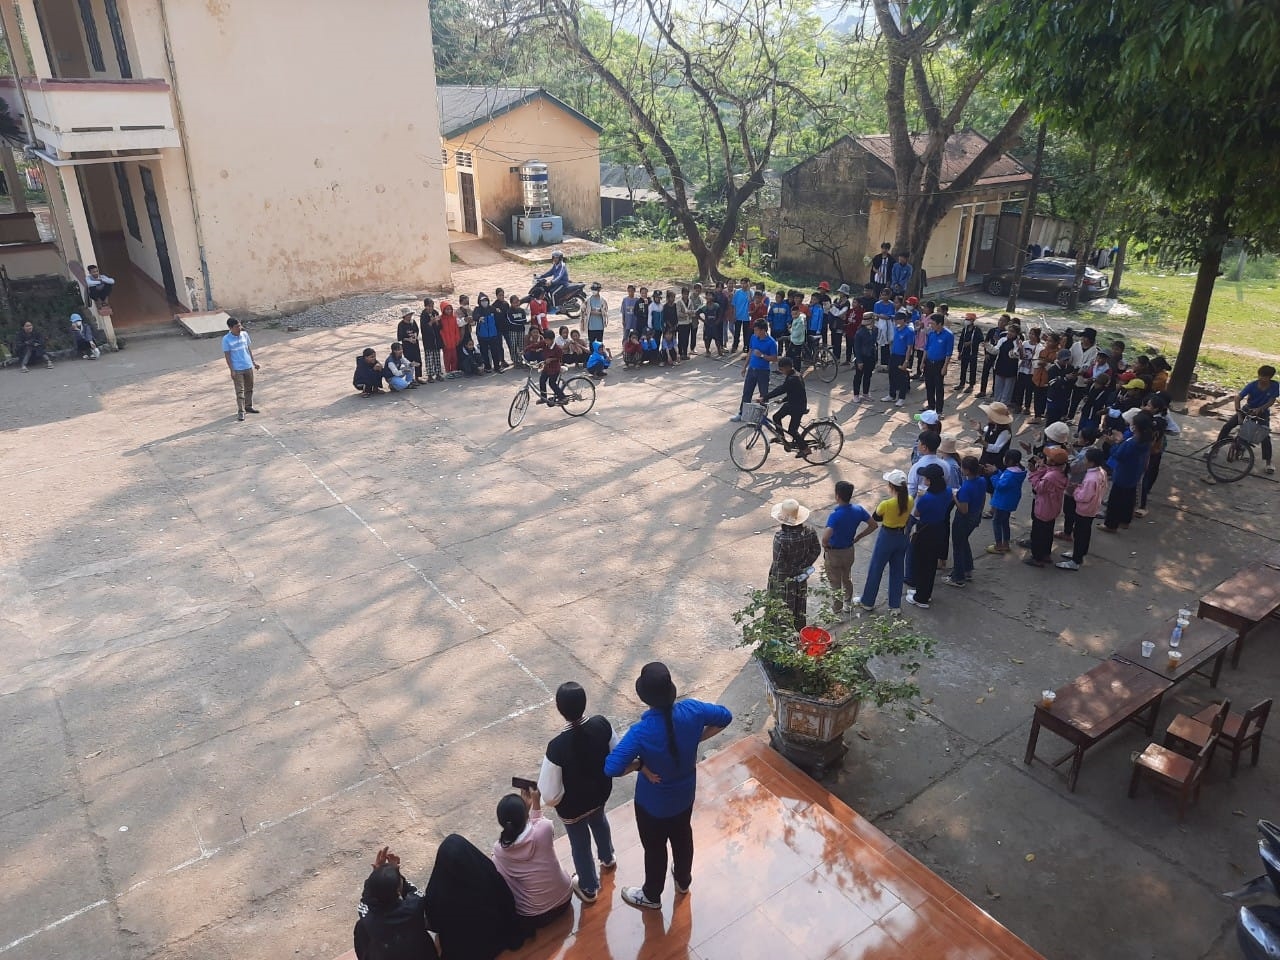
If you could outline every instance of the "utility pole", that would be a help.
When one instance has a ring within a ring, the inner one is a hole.
[[[1021,278],[1026,261],[1026,253],[1036,204],[1040,187],[1043,159],[1047,130],[1047,123],[1042,121],[1037,136],[1037,143],[1031,183],[1025,203],[1020,224],[1019,241],[1016,253],[1015,270],[1006,305],[1006,312],[1012,313],[1016,311]]]

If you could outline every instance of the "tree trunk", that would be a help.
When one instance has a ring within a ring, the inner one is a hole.
[[[1123,235],[1119,241],[1117,253],[1113,266],[1113,274],[1109,291],[1111,298],[1118,299],[1120,294],[1120,287],[1124,272],[1127,247],[1129,240],[1128,235]]]
[[[1168,388],[1172,400],[1177,403],[1185,403],[1188,395],[1205,330],[1208,310],[1230,228],[1229,214],[1232,202],[1228,191],[1219,198],[1213,211],[1201,249],[1200,263],[1183,333]]]
[[[1077,261],[1075,275],[1067,308],[1070,312],[1079,309],[1079,299],[1088,258],[1092,253],[1099,233],[1108,202],[1108,198],[1104,196],[1098,200],[1098,205],[1082,250],[1077,250]]]
[[[1019,231],[1019,243],[1016,253],[1015,268],[1006,305],[1006,312],[1012,314],[1016,311],[1022,273],[1026,262],[1028,244],[1040,187],[1044,151],[1047,132],[1047,123],[1042,122],[1038,130],[1036,151],[1032,174],[1032,179],[1026,199]]]

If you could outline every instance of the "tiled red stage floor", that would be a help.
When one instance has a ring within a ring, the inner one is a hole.
[[[979,960],[1034,960],[1040,956],[978,907],[898,847],[881,832],[770,749],[762,740],[751,736],[701,764],[694,824],[696,850],[693,885],[688,896],[675,897],[669,883],[661,911],[640,911],[621,902],[616,888],[642,882],[641,856],[630,803],[610,813],[619,867],[615,874],[605,876],[599,901],[585,907],[575,901],[572,916],[544,930],[520,951],[502,955],[505,960],[823,960]],[[567,840],[558,843],[568,866]]]

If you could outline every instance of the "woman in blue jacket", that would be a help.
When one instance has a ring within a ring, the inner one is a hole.
[[[1154,434],[1154,420],[1147,412],[1139,410],[1128,414],[1131,436],[1111,448],[1109,463],[1112,472],[1109,496],[1102,530],[1109,533],[1116,533],[1118,528],[1128,528],[1133,518],[1139,487],[1145,474]]]
[[[652,661],[643,667],[634,687],[638,696],[649,708],[627,732],[605,760],[604,773],[615,778],[638,770],[644,775],[637,778],[634,805],[637,827],[644,852],[645,878],[643,887],[623,887],[620,894],[625,902],[638,908],[660,910],[670,847],[673,879],[677,895],[688,892],[694,851],[691,818],[696,787],[697,744],[717,734],[731,723],[732,716],[728,708],[691,699],[676,701],[677,692],[666,664]]]

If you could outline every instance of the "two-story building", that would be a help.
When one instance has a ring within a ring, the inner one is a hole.
[[[117,279],[117,300],[134,288],[173,311],[214,309],[266,315],[365,290],[446,288],[449,271],[430,23],[426,6],[390,0],[371,0],[353,17],[350,4],[333,0],[261,0],[254,2],[163,0],[0,0],[0,21],[15,76],[0,84],[0,94],[28,131],[28,153],[40,161],[67,275],[83,280],[86,266],[95,262]]]

